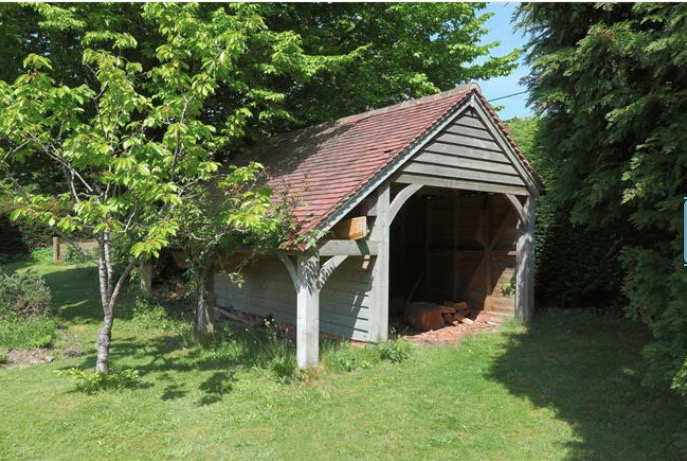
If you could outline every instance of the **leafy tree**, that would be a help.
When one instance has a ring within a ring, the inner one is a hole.
[[[327,72],[320,72],[307,79],[286,78],[282,74],[242,66],[242,58],[235,63],[244,72],[243,79],[252,86],[280,91],[284,97],[281,101],[271,101],[271,108],[278,107],[290,115],[288,121],[278,117],[251,120],[246,127],[247,134],[257,138],[324,121],[452,88],[456,84],[508,74],[515,66],[517,51],[501,57],[489,56],[496,43],[480,44],[489,14],[480,14],[486,3],[411,3],[260,3],[252,6],[267,28],[284,36],[284,46],[301,48],[307,55],[330,56],[350,56],[355,59],[328,62]],[[142,4],[130,3],[109,4],[84,2],[71,4],[62,8],[41,4],[30,7],[14,4],[0,4],[0,53],[7,53],[0,79],[8,81],[17,77],[22,69],[21,57],[29,53],[49,56],[58,65],[54,70],[54,79],[72,85],[78,85],[92,78],[92,74],[81,65],[81,55],[86,44],[80,38],[91,30],[130,34],[139,46],[125,50],[126,58],[143,64],[146,69],[156,62],[156,50],[165,38],[144,18]],[[206,119],[220,124],[236,100],[240,100],[246,88],[219,84],[208,100]],[[231,11],[232,5],[204,3],[195,7],[197,20],[209,21],[218,8]],[[22,50],[24,54],[9,51]],[[479,64],[474,61],[484,58]]]
[[[497,43],[480,44],[486,31],[484,24],[491,14],[478,14],[487,4],[454,2],[436,3],[352,3],[270,4],[267,19],[277,30],[293,30],[302,37],[304,49],[315,54],[336,55],[358,51],[356,60],[346,63],[340,73],[321,73],[301,87],[294,87],[286,104],[301,124],[311,124],[399,102],[409,97],[418,97],[449,89],[460,83],[509,74],[515,66],[519,51],[500,57],[489,56],[491,50]],[[474,62],[481,57],[487,57],[480,64]]]
[[[150,4],[143,9],[146,20],[156,27],[165,42],[156,49],[158,63],[145,71],[140,63],[125,58],[126,50],[136,47],[136,40],[129,34],[103,31],[85,33],[83,63],[93,74],[96,85],[84,84],[74,87],[59,83],[50,77],[51,60],[32,53],[24,61],[26,72],[12,84],[0,82],[0,130],[7,146],[2,151],[2,162],[8,174],[5,185],[15,198],[14,216],[43,221],[69,239],[69,234],[86,229],[93,233],[101,248],[97,259],[104,323],[97,336],[97,371],[107,372],[110,340],[116,302],[137,258],[156,256],[190,221],[179,210],[189,211],[191,204],[205,198],[200,192],[212,179],[228,197],[219,201],[215,217],[232,231],[265,233],[276,227],[267,205],[270,189],[252,186],[261,167],[250,164],[220,175],[214,153],[240,136],[247,120],[258,107],[280,99],[280,93],[250,87],[219,129],[200,120],[209,97],[219,84],[249,87],[243,76],[251,70],[304,78],[341,58],[309,56],[293,43],[290,35],[269,31],[253,5],[237,5],[231,15],[220,8],[208,22],[198,21],[196,6],[189,4],[165,6]],[[26,187],[10,175],[17,165],[34,156],[44,156],[52,167],[62,172],[69,189],[59,194],[45,194]],[[126,258],[118,273],[115,246]],[[258,110],[258,116],[272,116],[270,109]]]
[[[570,206],[572,222],[609,229],[622,229],[624,289],[629,299],[628,313],[645,321],[651,327],[655,339],[644,351],[651,365],[645,382],[652,384],[670,383],[684,392],[687,351],[687,273],[682,262],[683,238],[682,209],[687,186],[687,131],[687,10],[682,4],[569,4],[564,15],[559,7],[551,4],[527,4],[520,9],[520,25],[533,36],[528,49],[528,60],[533,70],[528,82],[532,97],[542,117],[543,153],[554,179],[548,192],[559,202]]]
[[[196,339],[202,342],[214,333],[213,315],[214,301],[214,269],[219,268],[236,280],[240,282],[241,269],[256,254],[270,252],[283,245],[291,243],[291,234],[294,229],[291,216],[291,201],[284,196],[272,201],[271,191],[265,184],[266,175],[261,164],[253,162],[243,167],[234,167],[211,184],[197,184],[192,192],[193,200],[187,200],[175,209],[175,218],[182,224],[172,243],[182,248],[189,263],[187,274],[196,292],[197,304],[195,314],[194,331]]]

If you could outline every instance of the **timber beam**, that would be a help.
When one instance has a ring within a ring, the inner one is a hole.
[[[377,255],[378,251],[378,242],[374,240],[363,239],[353,240],[344,240],[332,239],[330,240],[326,240],[319,248],[319,252],[320,256],[337,256],[339,255],[354,256]]]

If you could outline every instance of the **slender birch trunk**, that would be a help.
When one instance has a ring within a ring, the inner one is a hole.
[[[116,281],[114,279],[114,269],[110,255],[110,243],[107,236],[104,236],[99,239],[100,253],[98,260],[99,284],[104,317],[103,324],[96,334],[96,364],[95,368],[96,372],[109,373],[109,353],[111,341],[111,332],[114,320],[115,308],[119,295],[135,264],[135,259],[131,258],[123,271]]]

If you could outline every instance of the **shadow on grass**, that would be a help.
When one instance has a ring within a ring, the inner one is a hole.
[[[207,346],[189,344],[182,336],[172,333],[163,334],[150,338],[142,338],[135,336],[113,337],[110,353],[111,363],[135,369],[142,378],[153,380],[165,385],[159,399],[167,401],[188,397],[190,391],[189,386],[195,386],[203,395],[195,402],[198,407],[221,401],[223,396],[233,391],[237,379],[236,372],[240,369],[262,368],[267,370],[275,352],[265,347],[267,332],[260,329],[250,330],[227,327],[223,333],[218,334],[217,342]],[[95,355],[92,353],[83,357],[77,368],[84,369],[92,369],[95,365]],[[201,372],[204,379],[199,385],[193,376]],[[295,354],[295,349],[287,351]]]
[[[232,391],[234,383],[237,382],[234,371],[216,371],[198,387],[205,394],[198,400],[197,405],[200,406],[208,405],[222,400],[223,395]]]
[[[58,318],[70,323],[92,323],[102,321],[102,311],[99,298],[98,284],[96,268],[92,266],[79,266],[64,270],[55,271],[41,275],[51,289],[55,314]]]
[[[588,312],[551,310],[540,315],[526,333],[514,333],[509,336],[503,355],[497,358],[489,372],[489,378],[505,385],[511,393],[528,399],[537,407],[547,407],[554,410],[558,418],[571,426],[577,439],[568,445],[567,461],[652,460],[682,460],[676,443],[681,434],[687,433],[687,412],[683,403],[672,394],[642,387],[641,382],[645,367],[640,351],[648,339],[647,332],[642,326],[608,314]]]
[[[141,377],[149,376],[166,384],[161,396],[161,400],[170,400],[185,397],[189,392],[184,386],[189,380],[178,374],[202,371],[215,371],[197,387],[203,393],[196,405],[207,405],[221,400],[223,395],[232,391],[236,378],[232,367],[249,366],[256,358],[254,353],[249,353],[248,341],[249,337],[237,335],[236,339],[245,341],[236,348],[239,353],[230,357],[214,356],[199,346],[187,348],[185,340],[176,333],[163,333],[151,338],[143,338],[130,335],[118,336],[118,322],[116,321],[110,355],[111,362],[115,364],[134,362],[130,367],[136,369]],[[99,323],[103,320],[99,299],[97,272],[94,266],[78,266],[63,270],[50,271],[42,275],[53,294],[54,315],[64,322],[74,324]],[[127,304],[132,302],[133,294],[124,292],[118,304],[118,320],[131,317]],[[92,353],[84,356],[77,368],[85,370],[94,369],[96,356]]]

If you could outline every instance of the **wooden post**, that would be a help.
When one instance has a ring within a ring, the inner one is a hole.
[[[535,205],[536,199],[528,195],[524,209],[525,221],[521,218],[518,225],[519,235],[516,248],[516,304],[515,308],[517,317],[526,322],[530,320],[532,316],[534,307],[534,277],[535,265],[534,244],[535,222]]]
[[[55,263],[59,263],[61,259],[60,250],[60,241],[59,237],[54,236],[52,240],[53,244],[53,262]]]
[[[389,184],[385,183],[378,188],[376,208],[377,216],[372,230],[371,239],[378,241],[378,252],[373,271],[373,296],[374,302],[373,325],[371,331],[371,340],[380,342],[388,340],[389,300],[389,262],[390,240],[390,189]]]
[[[319,263],[319,256],[316,251],[298,255],[296,269],[297,282],[296,286],[297,296],[297,363],[300,370],[317,365],[319,358],[319,281],[320,274]]]
[[[527,280],[527,307],[525,313],[525,321],[530,321],[534,313],[535,299],[535,273],[536,269],[535,252],[536,209],[536,197],[529,195],[525,207],[528,218],[528,242],[529,240],[527,263],[528,261]]]
[[[152,292],[152,264],[150,260],[141,259],[139,267],[140,273],[140,289],[141,293],[144,298],[149,298]]]
[[[457,301],[459,296],[458,292],[459,286],[458,288],[457,277],[458,273],[456,270],[457,260],[458,241],[459,237],[458,232],[460,205],[460,197],[456,195],[453,197],[452,218],[452,223],[453,227],[452,238],[451,268],[452,298],[453,301]]]
[[[491,211],[490,202],[490,195],[487,195],[485,199],[484,218],[484,232],[483,236],[484,246],[484,253],[483,257],[485,262],[485,296],[483,310],[489,312],[492,310],[492,295],[493,291],[492,276],[492,264],[490,248],[490,215]]]

